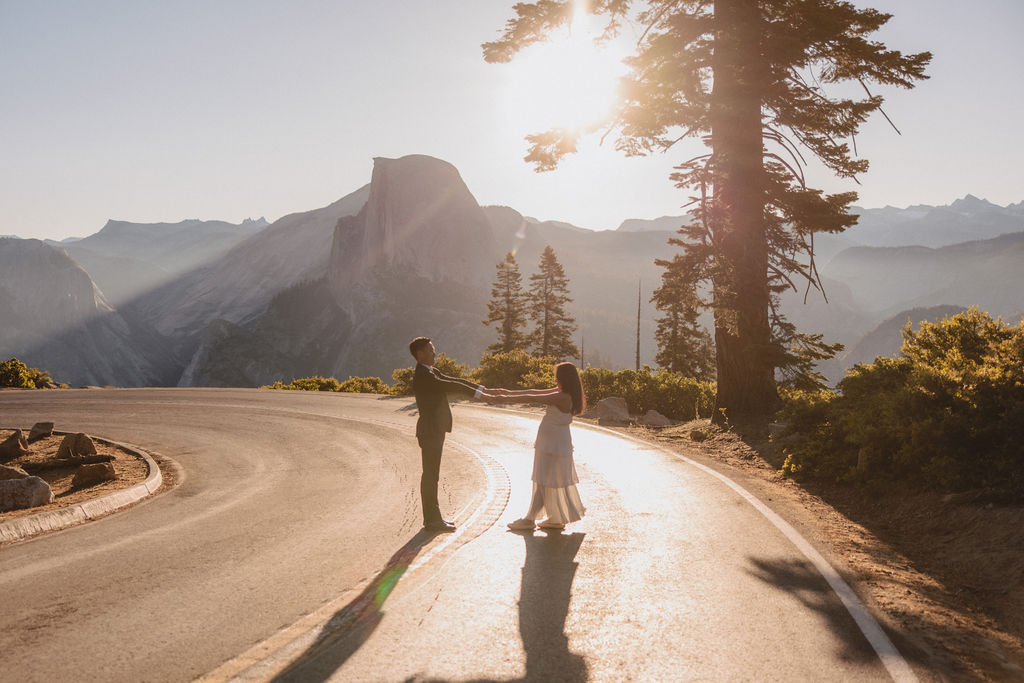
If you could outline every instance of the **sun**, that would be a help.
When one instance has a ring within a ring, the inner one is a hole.
[[[627,72],[623,60],[627,53],[612,41],[595,46],[596,29],[581,3],[577,3],[570,26],[553,35],[549,41],[534,45],[520,53],[512,63],[511,97],[517,123],[533,132],[558,127],[582,131],[602,121],[611,113],[617,97],[619,80]]]

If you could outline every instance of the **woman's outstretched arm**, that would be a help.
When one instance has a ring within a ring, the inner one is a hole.
[[[553,387],[549,389],[528,389],[514,390],[498,388],[496,389],[488,389],[488,391],[493,392],[498,395],[507,395],[511,396],[533,394],[556,394],[562,391],[557,387]]]
[[[535,403],[549,405],[555,405],[562,409],[567,411],[572,401],[570,394],[556,390],[523,390],[515,394],[496,394],[489,390],[483,392],[482,397],[484,401],[490,404],[511,403]]]

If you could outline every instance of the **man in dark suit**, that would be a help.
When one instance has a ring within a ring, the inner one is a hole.
[[[413,387],[419,415],[416,427],[416,433],[422,456],[422,470],[420,490],[425,528],[436,531],[454,531],[456,525],[443,519],[440,512],[437,491],[441,457],[446,433],[452,431],[452,416],[447,397],[447,393],[465,393],[479,398],[485,387],[460,378],[449,377],[434,368],[436,353],[431,338],[419,337],[410,342],[409,351],[417,361],[413,381]]]

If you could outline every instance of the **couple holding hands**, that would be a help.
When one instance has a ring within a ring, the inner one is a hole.
[[[585,511],[576,487],[578,480],[573,459],[573,449],[569,426],[573,416],[582,413],[585,407],[585,398],[577,367],[566,361],[555,366],[556,386],[550,389],[530,390],[512,390],[485,387],[466,380],[445,375],[434,367],[436,352],[431,338],[418,337],[408,344],[410,352],[416,360],[413,387],[419,414],[416,433],[422,456],[421,497],[425,529],[437,531],[454,531],[455,525],[441,517],[437,493],[441,457],[445,436],[452,428],[452,417],[447,398],[448,393],[468,393],[490,404],[509,403],[535,403],[547,406],[539,427],[535,444],[532,497],[527,515],[508,524],[512,530],[532,530],[535,526],[559,531],[567,524],[581,519]],[[547,517],[538,523],[537,518],[543,512]]]

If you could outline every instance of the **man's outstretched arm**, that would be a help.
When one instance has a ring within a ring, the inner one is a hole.
[[[447,393],[469,393],[478,398],[480,393],[486,388],[482,385],[478,384],[462,378],[451,377],[444,374],[435,368],[430,374],[431,378],[436,381],[438,390]]]

